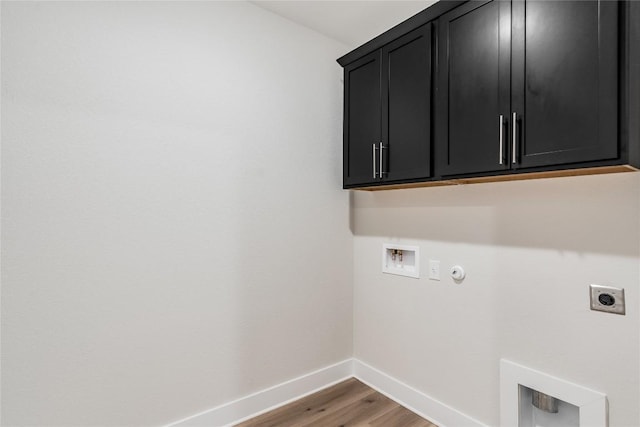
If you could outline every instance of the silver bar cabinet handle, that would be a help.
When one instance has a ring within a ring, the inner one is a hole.
[[[383,178],[384,171],[383,170],[383,151],[386,147],[384,146],[382,142],[380,142],[380,147],[379,154],[380,156],[379,161],[380,165],[379,170],[379,177],[382,178]]]
[[[374,180],[377,176],[376,167],[376,144],[374,144],[376,143],[372,144],[372,150],[373,168],[373,176]]]
[[[513,132],[512,139],[512,163],[515,164],[517,163],[517,113],[513,111],[512,134]]]
[[[499,119],[499,164],[503,166],[504,152],[504,145],[503,130],[504,116],[500,114]]]

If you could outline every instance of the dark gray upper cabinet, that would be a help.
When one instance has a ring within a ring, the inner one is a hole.
[[[381,136],[381,51],[375,51],[344,68],[344,122],[343,133],[344,143],[343,147],[344,165],[343,171],[344,185],[360,185],[375,182],[377,178],[376,168],[378,168],[376,156]]]
[[[510,45],[511,3],[504,1],[492,1],[486,2],[472,1],[444,15],[439,21],[439,52],[437,76],[438,92],[436,108],[437,120],[436,148],[438,174],[445,175],[499,171],[510,167],[506,161],[508,127],[506,118],[510,110]]]
[[[515,152],[511,162],[517,167],[533,167],[614,159],[619,156],[618,137],[618,3],[610,1],[515,1],[513,6],[512,65],[512,128],[514,112],[516,117],[512,146],[515,141]]]
[[[618,41],[618,3],[609,1],[519,1],[509,2],[495,0],[487,2],[470,2],[440,17],[439,28],[437,167],[442,175],[472,174],[524,168],[562,165],[614,159],[618,157]]]
[[[369,185],[378,185],[383,182],[430,178],[431,171],[431,24],[426,24],[345,67],[344,130],[344,186]]]
[[[566,175],[625,171],[640,168],[640,20],[640,2],[599,0],[572,1],[554,0],[477,0],[473,1],[441,1],[339,59],[345,71],[344,162],[344,188],[453,182],[478,182],[500,179],[512,179],[530,174]]]
[[[383,48],[383,104],[382,141],[385,148],[383,152],[383,168],[382,179],[388,181],[429,178],[431,173],[431,25],[427,24],[396,40]]]

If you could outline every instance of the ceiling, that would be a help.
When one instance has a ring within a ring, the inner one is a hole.
[[[415,0],[411,1],[401,0],[373,1],[369,0],[347,1],[267,1],[258,0],[251,2],[255,5],[298,23],[345,44],[349,49],[353,49],[433,4],[436,0]]]

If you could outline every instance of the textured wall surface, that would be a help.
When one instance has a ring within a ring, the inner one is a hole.
[[[501,357],[604,393],[608,395],[611,426],[640,426],[639,316],[640,256],[640,177],[638,173],[567,178],[353,194],[353,228],[355,235],[355,327],[355,357],[401,380],[440,401],[489,425],[499,424],[499,361]],[[414,279],[380,273],[380,261],[383,242],[397,242],[420,245],[422,279]],[[626,288],[627,316],[590,311],[588,286],[593,283]],[[428,259],[441,260],[441,282],[427,279]],[[446,273],[456,263],[464,267],[468,277],[458,285]]]
[[[352,238],[349,230],[348,195],[341,190],[341,68],[334,62],[346,47],[245,2],[2,2],[2,425],[156,425],[182,418],[352,356]]]

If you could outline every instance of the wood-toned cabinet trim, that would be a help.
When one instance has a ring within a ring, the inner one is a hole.
[[[575,169],[540,172],[523,172],[515,174],[451,179],[434,181],[385,185],[366,187],[353,188],[353,190],[378,191],[397,189],[404,189],[458,185],[483,183],[513,181],[549,178],[580,176],[605,174],[629,172],[636,172],[640,170],[630,165],[620,165],[618,166],[609,166]]]

